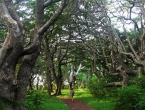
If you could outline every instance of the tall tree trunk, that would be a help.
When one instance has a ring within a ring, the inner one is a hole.
[[[57,19],[63,10],[65,6],[65,0],[60,0],[62,1],[60,6],[56,12],[53,16],[45,25],[46,26],[42,26],[44,21],[44,5],[42,0],[36,0],[36,25],[36,29],[32,45],[26,48],[23,47],[23,43],[22,43],[24,35],[24,29],[16,12],[13,5],[12,0],[0,0],[0,20],[1,20],[7,25],[8,29],[8,33],[4,42],[0,50],[0,96],[1,96],[5,97],[0,100],[5,106],[11,110],[24,110],[26,109],[22,106],[18,107],[15,107],[11,104],[2,99],[4,99],[4,98],[10,100],[18,101],[22,103],[24,103],[25,102],[27,86],[28,86],[30,74],[37,58],[39,56],[40,50],[40,45],[41,39],[40,39],[44,33]],[[17,65],[19,60],[23,61],[22,62],[19,68],[18,74],[15,74],[16,66]],[[52,3],[60,1],[59,0],[57,1],[49,1],[51,2],[45,4],[45,7],[50,6]]]
[[[96,76],[98,79],[98,83],[100,83],[100,76],[97,71],[96,68],[96,59],[95,57],[92,61],[91,59],[91,65],[92,71]]]
[[[58,64],[58,75],[56,79],[56,87],[57,85],[55,95],[61,95],[61,91],[62,83],[62,75],[61,64]]]
[[[71,65],[71,71],[69,77],[69,88],[72,88],[73,84],[73,79],[75,75],[75,66],[73,65]]]
[[[16,65],[18,62],[19,58],[20,58],[23,51],[23,47],[21,42],[20,40],[22,36],[20,35],[22,35],[19,24],[12,18],[9,12],[14,8],[9,4],[7,0],[0,0],[0,18],[8,27],[8,33],[4,42],[0,50],[0,96],[4,96],[3,97],[8,99],[9,100],[14,100],[15,96],[15,91],[17,87],[18,83],[17,79],[15,77],[15,69]],[[13,110],[13,106],[5,100],[3,98],[1,101],[5,106],[11,110]],[[7,7],[9,7],[9,11],[8,9]],[[14,14],[15,16],[15,12],[13,12]],[[4,4],[7,3],[7,5]]]
[[[20,68],[17,78],[19,82],[18,87],[16,91],[16,97],[15,97],[17,101],[22,102],[20,103],[24,103],[25,102],[27,87],[29,83],[29,80],[30,74],[37,58],[39,54],[39,52],[34,53],[36,54],[30,55],[25,56],[21,65]],[[25,110],[25,107],[21,106],[22,107],[17,107],[17,110]]]
[[[51,54],[49,44],[49,38],[48,40],[47,36],[45,36],[45,45],[46,43],[45,47],[46,61],[46,72],[47,82],[48,96],[51,96],[52,88],[52,75],[54,71],[53,70],[54,66],[53,68],[53,56]]]
[[[51,96],[52,89],[52,85],[51,72],[50,73],[48,66],[47,68],[46,76],[47,80],[47,84],[48,92],[48,96]]]
[[[40,41],[40,36],[37,31],[39,30],[35,30],[36,32],[35,36],[34,37],[34,45],[37,45],[37,51],[34,53],[30,55],[26,55],[24,58],[20,67],[19,74],[18,72],[19,87],[17,88],[16,95],[16,100],[23,103],[25,102],[27,87],[29,82],[29,78],[32,71],[33,66],[34,68],[35,62],[40,53],[40,45],[41,39]],[[43,1],[37,0],[36,1],[36,28],[37,28],[41,27],[44,23],[44,14]],[[17,107],[17,110],[25,110],[25,107],[23,106],[19,107]]]
[[[27,89],[32,90],[33,90],[33,75],[31,74],[29,78],[29,88]]]

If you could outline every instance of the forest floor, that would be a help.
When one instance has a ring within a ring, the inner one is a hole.
[[[86,104],[81,101],[77,99],[74,99],[74,102],[72,102],[71,98],[60,98],[70,109],[71,110],[94,110]]]

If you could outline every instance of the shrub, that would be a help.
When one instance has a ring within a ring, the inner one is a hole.
[[[120,88],[118,92],[118,97],[116,101],[116,106],[115,104],[114,110],[135,110],[135,104],[136,106],[141,99],[140,88],[137,86],[126,86],[128,87],[124,87],[123,89]]]
[[[135,107],[135,110],[145,110],[145,101],[141,101],[143,100],[139,101],[134,107]]]
[[[27,94],[27,100],[25,105],[26,105],[27,110],[42,110],[43,104],[42,106],[43,101],[42,97],[43,99],[43,92],[42,91],[34,90],[30,90],[32,91],[28,91]]]
[[[100,83],[97,83],[97,81],[94,81],[90,83],[88,87],[90,92],[92,95],[93,96],[98,98],[102,98],[106,96],[109,96],[110,94],[110,90],[112,90],[104,86],[107,84],[102,80]]]
[[[140,88],[144,91],[145,85],[145,76],[140,77],[142,78],[137,78],[135,79],[137,83],[135,84],[141,87]]]

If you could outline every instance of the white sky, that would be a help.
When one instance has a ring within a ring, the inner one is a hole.
[[[133,6],[127,2],[125,1],[127,0],[109,0],[111,1],[107,6],[107,7],[110,12],[109,17],[110,15],[113,26],[121,31],[123,31],[123,25],[120,20],[112,16],[122,17],[120,16],[122,16],[126,18],[129,18],[130,15],[129,14],[130,11],[129,8],[124,7],[122,8],[121,9],[122,5],[123,4],[128,7],[129,7]],[[140,9],[138,7],[134,7],[132,8],[133,12],[131,16],[132,16],[132,19],[134,19],[138,17],[139,17]],[[134,29],[134,25],[132,21],[130,20],[125,20],[125,26],[127,30]],[[121,3],[119,2],[116,1],[121,1]],[[140,25],[139,26],[140,28]]]
[[[39,78],[38,86],[39,85],[43,85],[44,82],[43,81],[42,76],[37,74],[37,75],[32,76],[35,77],[33,84],[36,85],[38,80],[36,79]]]

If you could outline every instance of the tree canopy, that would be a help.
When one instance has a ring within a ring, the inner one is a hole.
[[[98,84],[103,82],[105,78],[106,86],[127,86],[131,83],[130,79],[134,76],[140,77],[144,76],[145,58],[144,60],[145,50],[145,45],[144,41],[145,33],[145,7],[144,0],[0,0],[0,36],[1,40],[0,59],[0,96],[6,97],[7,99],[24,103],[28,84],[32,90],[33,75],[40,73],[45,76],[48,91],[48,95],[51,95],[52,87],[52,82],[55,82],[56,88],[54,95],[60,95],[62,86],[64,81],[67,80],[71,88],[77,82],[83,84],[84,82],[91,82],[94,75],[97,77]],[[22,106],[18,107],[14,107],[8,104],[5,100],[1,100],[4,105],[12,110],[22,110],[26,108]]]

